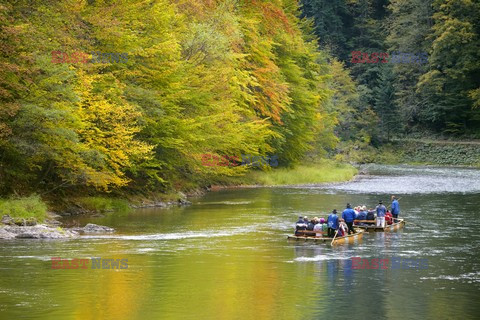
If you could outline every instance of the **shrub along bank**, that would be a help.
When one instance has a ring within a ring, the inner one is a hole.
[[[401,156],[402,160],[399,162],[410,163],[414,163],[444,165],[480,166],[480,142],[433,141],[415,140],[409,140],[405,141],[395,141],[393,146],[403,149]]]

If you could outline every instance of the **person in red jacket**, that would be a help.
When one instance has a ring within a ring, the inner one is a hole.
[[[341,237],[346,236],[348,231],[348,227],[346,223],[345,223],[343,219],[340,219],[340,223],[339,225],[337,237]]]
[[[387,211],[385,215],[385,222],[389,225],[391,225],[393,222],[393,215],[389,212],[391,211]]]

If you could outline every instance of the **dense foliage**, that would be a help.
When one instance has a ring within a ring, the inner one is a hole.
[[[281,167],[293,167],[306,157],[317,157],[337,148],[339,161],[349,159],[340,155],[368,149],[401,133],[425,131],[452,134],[478,134],[480,126],[480,72],[479,35],[480,8],[478,2],[466,0],[188,0],[46,0],[42,1],[13,0],[0,3],[0,195],[37,193],[41,195],[74,194],[80,190],[94,194],[98,192],[185,189],[218,181],[218,177],[236,177],[249,170],[248,166],[204,166],[202,155],[238,158],[241,154],[276,156]],[[374,52],[428,52],[428,63],[350,63],[351,51],[363,52],[374,60]]]
[[[129,190],[165,190],[206,184],[217,176],[233,176],[245,173],[246,166],[202,166],[202,154],[237,156],[241,154],[262,155],[277,155],[281,166],[291,166],[299,162],[309,150],[319,152],[336,144],[333,130],[336,115],[327,107],[333,93],[328,84],[331,71],[326,54],[319,51],[308,21],[300,18],[298,2],[291,0],[216,1],[212,0],[157,0],[35,1],[20,0],[3,2],[0,9],[0,194],[27,194],[33,191],[49,194],[74,192],[79,189],[96,191]],[[102,57],[102,53],[116,53],[118,58]],[[77,59],[82,54],[88,59]]]

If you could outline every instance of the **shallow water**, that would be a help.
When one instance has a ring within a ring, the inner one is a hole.
[[[383,166],[374,165],[363,168],[366,174],[352,182],[332,185],[224,190],[193,200],[193,206],[170,209],[141,209],[125,215],[111,214],[101,218],[71,218],[68,223],[83,225],[88,222],[113,226],[118,232],[108,235],[84,236],[79,240],[57,241],[19,240],[1,242],[0,319],[77,319],[300,319],[341,318],[438,319],[478,319],[480,291],[480,227],[478,208],[480,204],[480,170],[450,168]],[[333,247],[327,245],[286,241],[286,235],[290,233],[298,215],[323,216],[334,207],[341,211],[347,202],[373,207],[379,199],[386,201],[391,193],[401,197],[401,216],[407,220],[407,227],[398,233],[367,233],[359,244]],[[128,269],[57,269],[51,269],[51,257],[61,257],[65,259],[98,257],[128,260]],[[352,256],[367,259],[426,259],[429,268],[395,269],[352,269]]]

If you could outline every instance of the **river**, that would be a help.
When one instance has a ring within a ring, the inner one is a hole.
[[[480,205],[480,169],[368,165],[361,170],[367,173],[348,183],[310,186],[231,189],[214,192],[192,200],[192,206],[166,209],[141,209],[125,214],[108,214],[102,217],[72,217],[65,222],[83,225],[88,222],[114,227],[118,231],[112,235],[83,236],[77,240],[55,241],[16,240],[1,242],[0,319],[329,319],[382,319],[478,319],[480,312],[480,225],[478,209]],[[346,204],[374,206],[380,200],[388,201],[391,194],[401,197],[401,216],[407,220],[406,227],[397,233],[367,233],[359,244],[333,247],[328,245],[286,241],[299,214],[323,217],[334,208],[342,211]],[[120,269],[60,269],[51,269],[51,257],[60,257],[66,259],[99,257],[103,259],[128,259],[128,268]],[[393,268],[393,263],[386,269],[352,269],[352,256],[367,259],[426,261],[424,268]]]

